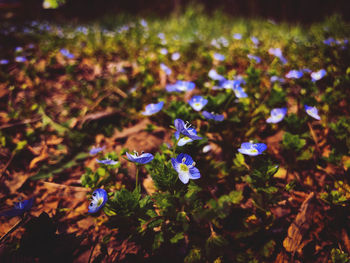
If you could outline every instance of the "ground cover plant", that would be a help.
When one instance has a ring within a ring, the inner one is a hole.
[[[0,25],[0,34],[4,40],[0,46],[0,99],[1,239],[0,256],[7,262],[22,259],[26,262],[224,262],[349,262],[350,245],[349,212],[350,123],[348,107],[350,78],[349,26],[338,17],[333,17],[321,23],[303,27],[260,20],[235,20],[218,13],[210,17],[189,9],[181,16],[168,19],[115,17],[89,24],[62,25],[36,20],[20,26],[7,23]]]

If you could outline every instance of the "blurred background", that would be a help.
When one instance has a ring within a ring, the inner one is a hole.
[[[258,0],[194,0],[190,1],[186,0],[170,0],[166,1],[162,0],[43,0],[0,0],[0,20],[8,19],[29,20],[36,19],[59,20],[87,21],[111,14],[128,13],[135,15],[152,16],[167,16],[171,14],[176,14],[184,10],[190,5],[200,6],[209,14],[218,10],[222,11],[229,15],[237,17],[258,17],[281,21],[308,23],[320,21],[333,14],[340,14],[345,21],[349,21],[350,13],[350,1],[346,0]]]

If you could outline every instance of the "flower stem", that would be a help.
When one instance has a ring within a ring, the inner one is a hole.
[[[139,189],[138,182],[139,170],[139,166],[136,164],[135,163],[136,167],[136,177],[135,182],[136,180],[135,185],[135,189]]]
[[[228,100],[224,107],[224,110],[228,109],[227,108],[231,103],[235,96],[233,91],[232,89],[231,95]]]
[[[177,145],[181,138],[179,135],[179,139],[176,141],[174,146],[173,147],[173,158],[177,157],[176,156],[176,151]]]

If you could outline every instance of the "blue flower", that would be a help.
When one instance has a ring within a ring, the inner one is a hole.
[[[271,48],[268,50],[269,54],[273,55],[279,58],[282,63],[285,64],[287,63],[287,61],[284,57],[280,48]]]
[[[207,144],[209,145],[205,145],[202,150],[203,153],[207,153],[212,150],[211,145]]]
[[[193,90],[195,87],[195,83],[188,81],[178,81],[174,84],[169,84],[166,86],[166,90],[169,92],[181,92],[185,91],[185,92]]]
[[[17,56],[15,59],[15,61],[19,63],[23,63],[24,62],[28,60],[24,57],[22,56]]]
[[[112,160],[108,158],[107,159],[101,160],[97,159],[97,162],[101,164],[108,165],[115,165],[119,162],[117,161]]]
[[[171,161],[173,167],[176,171],[182,183],[187,184],[189,181],[189,179],[198,179],[200,178],[200,174],[199,170],[195,167],[195,163],[192,158],[192,157],[186,154],[182,153],[180,153],[176,158],[172,158]]]
[[[172,54],[171,58],[173,61],[177,61],[180,57],[180,53],[178,52],[176,52]]]
[[[224,115],[216,114],[211,113],[207,111],[203,111],[202,114],[206,119],[211,119],[215,121],[223,121],[224,119]]]
[[[238,86],[239,87],[235,87],[233,90],[237,98],[245,98],[249,96],[245,93],[245,92],[242,87]]]
[[[274,108],[276,109],[272,109],[270,114],[271,116],[265,121],[268,123],[277,123],[283,120],[287,112],[287,108]]]
[[[239,152],[246,155],[255,156],[260,155],[261,153],[267,149],[267,148],[266,144],[262,143],[258,143],[246,142],[241,144],[241,148],[238,149]]]
[[[166,55],[168,54],[168,50],[165,48],[161,48],[160,51],[161,54]]]
[[[331,37],[328,38],[323,41],[323,43],[330,46],[331,45],[336,43],[335,39]]]
[[[209,101],[201,96],[193,96],[188,103],[189,103],[190,106],[196,111],[201,111],[203,108],[208,102]]]
[[[271,76],[270,81],[271,82],[277,82],[277,81],[281,83],[284,83],[286,81],[282,78],[278,78],[280,77],[273,75],[275,76]]]
[[[225,77],[221,76],[223,75],[218,74],[216,70],[215,69],[211,69],[208,74],[209,77],[213,80],[221,81],[226,80]]]
[[[10,62],[6,59],[1,59],[0,61],[0,65],[4,65],[9,63]]]
[[[303,72],[301,71],[296,70],[292,70],[288,72],[285,76],[287,78],[298,79],[302,77],[303,76]]]
[[[242,39],[242,35],[239,33],[235,33],[234,35],[233,33],[233,38],[237,40],[238,40]]]
[[[101,147],[93,147],[89,152],[90,155],[94,155],[104,150],[105,148],[105,146]]]
[[[312,107],[307,105],[304,105],[305,110],[308,115],[318,120],[322,119],[321,118],[318,114],[318,111],[316,107]]]
[[[312,81],[315,82],[321,79],[326,75],[326,70],[324,69],[322,69],[316,72],[312,72],[311,75]]]
[[[259,39],[253,36],[252,35],[251,40],[254,44],[254,45],[258,45],[259,43]]]
[[[141,113],[143,114],[141,115],[148,116],[152,115],[158,112],[163,108],[164,102],[165,101],[160,101],[159,103],[153,104],[149,104],[145,107],[145,111]]]
[[[135,151],[134,150],[134,154],[129,154],[127,151],[126,153],[128,160],[134,162],[141,164],[145,164],[148,163],[153,160],[154,156],[150,153],[143,153],[140,155]]]
[[[193,140],[198,140],[203,138],[199,136],[198,137],[197,133],[193,127],[191,129],[191,125],[188,122],[184,123],[184,121],[180,119],[176,119],[174,122],[174,125],[178,133],[183,134],[183,135],[188,137]]]
[[[219,53],[214,53],[213,57],[214,57],[215,60],[220,61],[224,61],[225,60],[225,56]]]
[[[174,134],[175,137],[178,142],[177,145],[179,146],[183,146],[187,144],[188,143],[193,141],[194,140],[190,138],[186,136],[185,136],[180,139],[180,132],[178,131],[177,130]],[[196,135],[197,135],[197,130],[196,132],[195,128],[188,128],[188,131],[193,134]]]
[[[164,71],[166,75],[170,75],[172,72],[170,68],[168,67],[163,63],[162,64],[161,62],[160,67],[162,70],[163,71]]]
[[[260,57],[250,54],[247,55],[247,56],[250,60],[254,60],[256,63],[260,63],[261,61]]]
[[[165,38],[165,34],[163,33],[158,33],[158,35],[157,35],[159,39],[164,40]]]
[[[147,27],[148,25],[146,20],[142,19],[141,19],[140,23],[143,27]]]
[[[18,53],[23,51],[23,48],[21,47],[16,47],[15,50],[15,52],[19,52]]]
[[[60,49],[60,53],[64,56],[69,59],[73,59],[74,57],[75,56],[68,51],[69,50],[62,48],[64,49]]]
[[[92,200],[89,205],[88,212],[91,213],[95,213],[99,211],[105,204],[108,199],[108,197],[107,193],[104,189],[98,188],[100,189],[96,189],[92,194]]]
[[[304,73],[308,73],[308,74],[312,72],[309,68],[303,68],[301,71]]]
[[[14,207],[12,209],[4,211],[0,213],[0,216],[10,217],[19,216],[30,210],[33,205],[34,201],[34,198],[30,198],[30,199],[17,202],[14,203]]]

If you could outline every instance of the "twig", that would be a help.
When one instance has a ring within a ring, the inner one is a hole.
[[[315,146],[318,153],[321,154],[318,144],[318,141],[315,133],[309,121],[308,123],[307,123],[310,130],[311,135],[315,143]]]
[[[89,257],[88,263],[90,263],[92,258],[93,252],[98,242],[99,237],[97,236],[94,243],[91,251]]]
[[[0,238],[0,244],[3,241],[12,233],[24,222],[27,217],[25,215],[24,217],[13,226],[12,226],[10,230]]]
[[[4,129],[13,127],[32,123],[39,121],[41,118],[42,117],[38,117],[34,119],[25,119],[25,120],[14,123],[10,123],[6,124],[0,126],[0,129]]]
[[[10,158],[7,163],[6,163],[4,167],[1,171],[0,174],[0,179],[4,173],[5,172],[12,161],[16,153],[14,150],[11,154]]]

